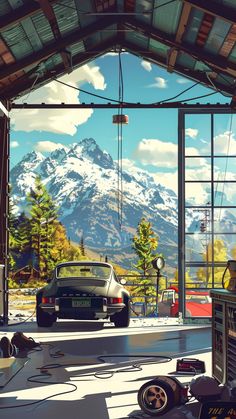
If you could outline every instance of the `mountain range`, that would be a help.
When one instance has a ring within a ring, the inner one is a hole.
[[[17,198],[19,209],[23,210],[26,204],[25,200],[26,194],[34,185],[35,176],[39,175],[59,209],[59,218],[66,228],[68,235],[72,241],[79,242],[83,236],[85,248],[89,248],[104,257],[127,268],[131,267],[135,260],[135,256],[131,246],[139,221],[144,217],[152,223],[153,230],[158,234],[159,238],[158,252],[163,254],[167,258],[170,265],[176,266],[177,256],[177,234],[178,230],[177,207],[177,196],[173,191],[164,187],[161,183],[157,183],[153,176],[148,172],[137,167],[133,166],[123,172],[122,214],[122,224],[118,214],[118,165],[107,152],[102,150],[93,138],[86,138],[81,141],[68,147],[62,147],[55,150],[46,156],[39,152],[34,151],[25,155],[19,163],[12,168],[10,175],[13,197]]]

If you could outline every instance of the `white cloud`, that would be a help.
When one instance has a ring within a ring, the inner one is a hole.
[[[176,171],[174,172],[170,172],[156,173],[152,173],[153,178],[157,181],[156,182],[161,184],[167,188],[173,190],[177,195],[178,191],[178,172]]]
[[[186,202],[190,203],[194,205],[207,205],[210,199],[210,189],[208,184],[204,184],[199,182],[200,183],[187,183],[186,185],[185,194]]]
[[[193,168],[193,167],[197,169],[204,167],[204,168],[208,167],[210,171],[210,166],[205,158],[201,157],[189,157],[187,158],[186,159],[186,169]],[[193,151],[192,154],[193,156],[193,152],[196,153],[196,150],[192,148],[187,148],[188,152],[189,153],[189,150]],[[191,154],[187,154],[189,155]]]
[[[161,167],[175,167],[177,163],[177,145],[173,143],[167,142],[162,141],[157,139],[144,139],[139,142],[137,149],[135,151],[135,157],[138,158],[143,165],[151,165]]]
[[[185,78],[177,78],[176,82],[179,84],[185,84],[190,83],[190,80]]]
[[[197,139],[196,138],[198,134],[198,129],[191,128],[187,128],[186,130],[185,128],[185,135],[193,139]]]
[[[124,170],[128,170],[133,167],[135,166],[135,161],[130,159],[124,158],[126,159],[122,159],[122,166]]]
[[[138,158],[143,165],[151,165],[161,167],[173,168],[177,166],[178,145],[173,143],[169,142],[162,141],[158,139],[142,139],[139,143],[134,153],[135,158]],[[198,150],[192,147],[186,147],[186,155],[199,155]]]
[[[31,110],[11,111],[12,122],[14,126],[14,130],[20,130],[29,132],[34,130],[47,131],[72,135],[76,133],[78,126],[86,122],[91,116],[94,110],[90,109],[50,109],[44,110],[35,109]],[[22,103],[25,101],[28,103],[40,103],[45,102],[50,104],[57,103],[80,103],[78,96],[79,96],[79,91],[63,85],[55,81],[53,81],[48,84],[34,91],[29,95],[18,100],[17,103]],[[77,87],[86,82],[90,84],[96,89],[104,90],[106,86],[104,78],[98,66],[90,66],[86,64],[69,75],[63,76],[59,80],[69,84],[76,88]]]
[[[152,84],[147,87],[154,87],[164,89],[162,88],[167,88],[167,80],[161,77],[155,77],[155,83]]]
[[[50,141],[38,141],[35,146],[35,150],[43,153],[44,152],[51,152],[57,149],[62,148],[66,149],[66,148],[63,144],[57,143]]]
[[[145,60],[143,60],[141,61],[141,65],[146,71],[150,72],[152,70],[152,66],[151,63]]]
[[[228,154],[236,154],[236,143],[235,134],[229,131],[226,131],[222,134],[220,134],[214,137],[214,142],[215,154],[220,153],[227,155]]]
[[[10,143],[10,147],[13,148],[17,148],[19,145],[18,141],[11,141]]]

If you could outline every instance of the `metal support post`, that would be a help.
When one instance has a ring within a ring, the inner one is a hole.
[[[8,220],[9,198],[9,123],[10,121],[8,116],[9,102],[4,102],[1,107],[0,116],[0,187],[0,297],[1,301],[0,306],[0,324],[7,324],[8,320],[8,280],[7,282],[8,274]]]
[[[178,278],[179,300],[179,319],[185,318],[185,140],[185,126],[184,113],[179,110],[178,115]]]

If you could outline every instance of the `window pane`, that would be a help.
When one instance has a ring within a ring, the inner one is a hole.
[[[196,234],[202,232],[211,232],[211,227],[212,213],[211,208],[200,208],[195,207],[193,208],[187,208],[186,211],[186,225],[185,229],[186,233],[192,233]]]
[[[208,288],[212,287],[212,267],[208,266],[204,263],[203,263],[196,266],[191,266],[186,268],[185,280],[186,288],[193,288],[191,289],[198,288]]]
[[[195,114],[193,115],[186,115],[185,120],[185,156],[191,156],[195,155],[198,156],[209,156],[211,152],[211,114]]]
[[[186,234],[185,239],[185,254],[186,262],[202,262],[206,259],[204,259],[206,252],[205,235],[196,233],[197,234]]]
[[[186,317],[211,317],[212,315],[212,302],[208,290],[199,290],[193,289],[195,290],[190,290],[186,291],[186,299],[185,303]]]
[[[236,180],[236,158],[234,157],[221,157],[223,158],[217,157],[219,158],[214,158],[214,181],[223,181],[227,180],[229,181]]]
[[[185,179],[188,180],[197,180],[201,181],[202,180],[206,180],[210,181],[211,179],[211,159],[209,158],[190,157],[186,157],[185,162]]]
[[[190,182],[185,184],[185,201],[186,205],[200,206],[203,205],[211,205],[211,183],[205,183],[197,182],[191,183]]]
[[[217,233],[225,233],[223,232],[232,233],[236,233],[236,208],[231,208],[227,209],[223,208],[218,208],[220,209],[215,209],[214,214],[214,232]]]
[[[236,155],[236,140],[235,136],[236,122],[236,118],[234,114],[215,114],[214,117],[214,155]]]
[[[220,182],[216,182],[218,183],[214,183],[214,202],[215,206],[226,206],[224,207],[231,206],[235,206],[236,204],[236,183],[228,182],[230,183]]]
[[[226,264],[226,263],[228,259],[236,259],[236,234],[220,234],[214,236],[214,248],[215,262],[221,262]]]

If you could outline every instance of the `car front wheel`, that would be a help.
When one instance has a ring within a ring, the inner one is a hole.
[[[56,319],[55,318],[54,316],[44,312],[38,305],[36,309],[36,313],[37,325],[40,327],[51,327]]]
[[[128,327],[130,322],[130,300],[128,299],[126,300],[125,301],[125,307],[118,313],[117,313],[111,317],[111,321],[114,322],[115,327]]]

